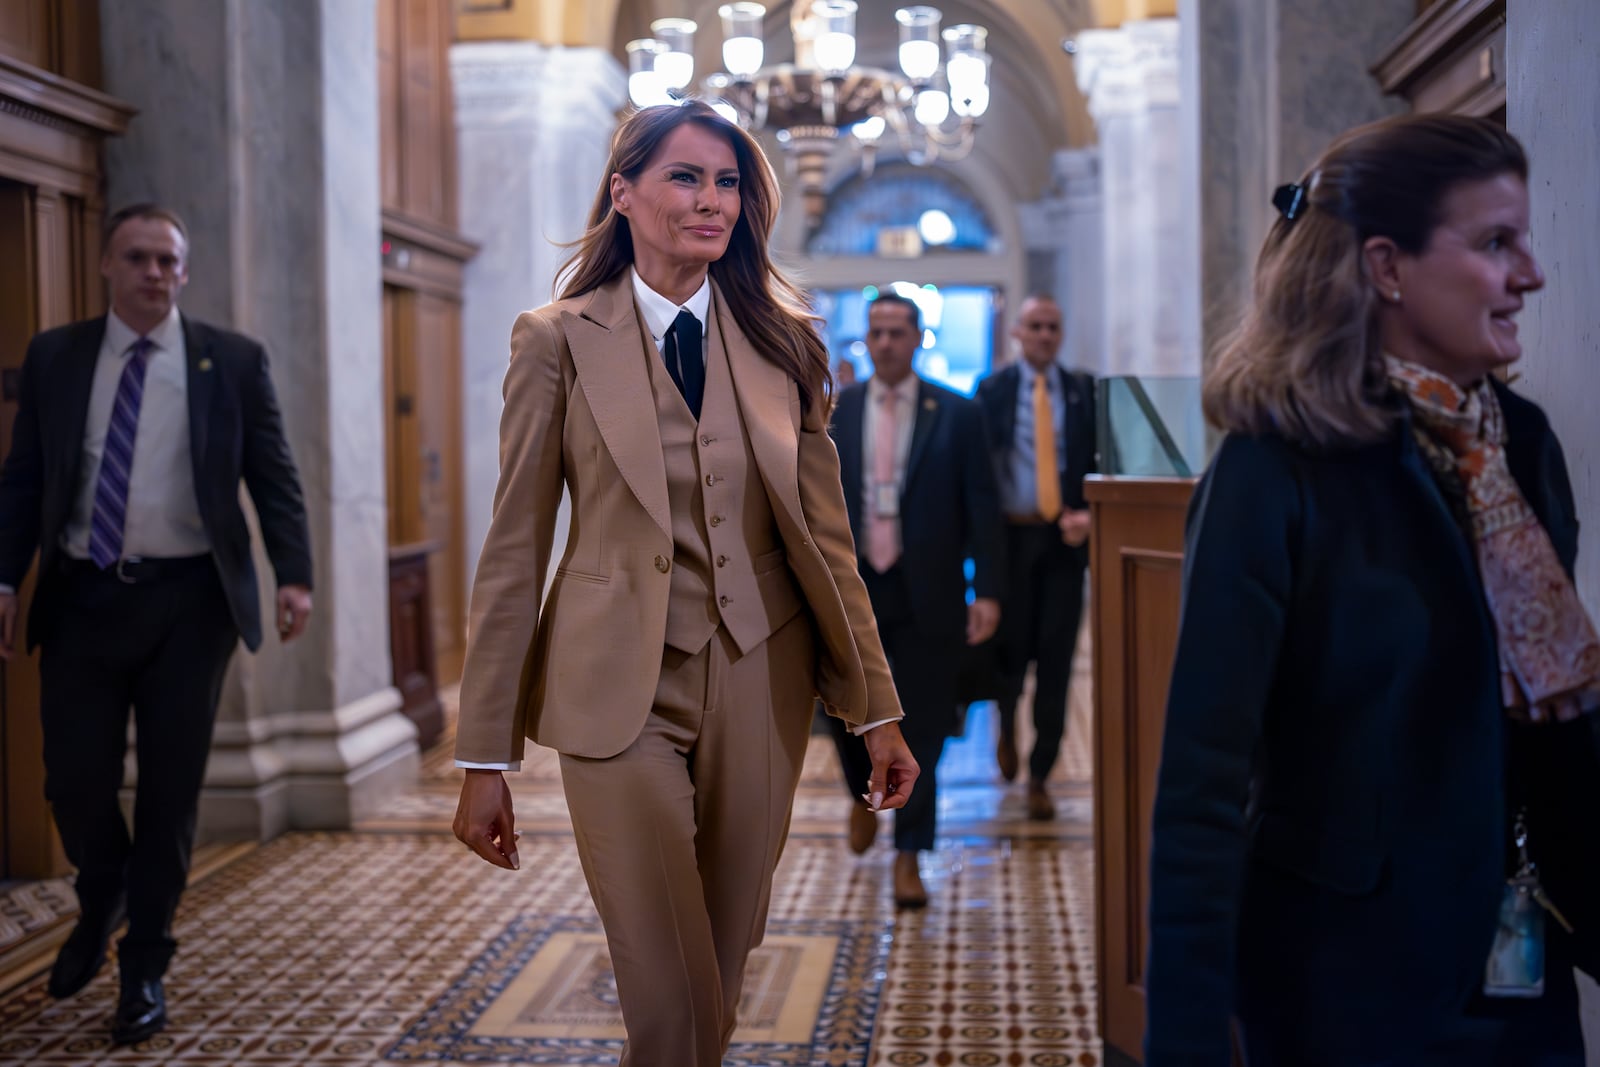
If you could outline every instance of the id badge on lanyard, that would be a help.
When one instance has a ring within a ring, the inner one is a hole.
[[[899,499],[898,487],[893,484],[879,484],[874,485],[874,511],[876,516],[882,518],[897,518],[899,513],[898,509]]]

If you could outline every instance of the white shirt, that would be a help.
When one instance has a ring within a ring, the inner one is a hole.
[[[869,519],[876,511],[875,461],[878,425],[882,417],[885,393],[893,398],[887,402],[896,405],[897,424],[892,467],[896,497],[904,491],[906,469],[917,411],[916,405],[920,381],[916,375],[909,375],[894,388],[884,384],[876,374],[868,382],[862,429],[862,468],[863,516]],[[894,520],[896,543],[900,544],[899,517]]]
[[[155,558],[195,556],[211,551],[196,499],[190,440],[186,347],[177,307],[147,335],[153,346],[148,358],[134,444],[125,517],[122,556]],[[68,556],[87,560],[96,487],[118,386],[137,334],[111,311],[94,371],[84,431],[80,479],[72,512],[63,532],[61,544]]]
[[[643,281],[634,268],[630,267],[629,272],[636,301],[658,352],[662,351],[665,335],[672,326],[680,311],[687,310],[700,322],[702,340],[705,336],[711,293],[709,274],[703,279],[702,284],[687,301],[679,305],[653,290]],[[702,343],[702,360],[707,347]]]

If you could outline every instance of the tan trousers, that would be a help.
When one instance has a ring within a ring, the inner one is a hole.
[[[605,930],[627,1036],[620,1067],[718,1067],[732,1037],[747,956],[763,940],[775,868],[786,837],[809,734],[814,656],[811,619],[803,611],[743,658],[721,627],[703,651],[692,655],[667,647],[652,713],[636,742],[615,757],[597,760],[561,755],[562,776],[582,866]]]

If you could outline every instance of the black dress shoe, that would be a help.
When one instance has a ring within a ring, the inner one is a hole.
[[[112,933],[121,922],[123,913],[119,907],[109,917],[97,918],[90,916],[81,917],[60,950],[51,970],[48,986],[49,995],[59,1000],[71,996],[86,986],[95,976],[106,959],[107,944]]]
[[[124,976],[112,1033],[113,1040],[117,1045],[133,1044],[148,1038],[164,1029],[167,1021],[163,986],[160,978],[131,979]]]

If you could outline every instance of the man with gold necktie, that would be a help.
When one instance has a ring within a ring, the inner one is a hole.
[[[1083,603],[1089,516],[1082,489],[1083,478],[1095,468],[1094,381],[1088,374],[1069,371],[1055,363],[1062,338],[1062,311],[1049,295],[1033,295],[1024,300],[1011,335],[1019,342],[1023,358],[983,379],[976,393],[991,432],[1006,526],[1008,571],[999,636],[1000,737],[996,754],[1001,773],[1009,782],[1020,772],[1015,737],[1015,711],[1029,663],[1037,670],[1032,712],[1036,738],[1029,760],[1029,818],[1044,820],[1055,814],[1045,783],[1058,757],[1065,729],[1068,688]]]

